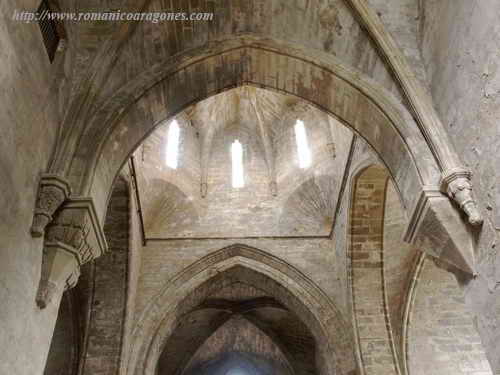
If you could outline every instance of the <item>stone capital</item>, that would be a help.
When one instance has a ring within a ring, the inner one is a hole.
[[[46,227],[52,220],[53,215],[56,211],[71,194],[71,189],[69,183],[63,178],[59,176],[51,174],[43,174],[39,184],[38,194],[34,214],[31,230],[32,237],[42,237]]]
[[[447,196],[442,193],[438,187],[425,187],[414,210],[408,227],[404,237],[405,241],[413,244],[429,255],[449,264],[472,276],[476,276],[476,270],[474,250],[471,233],[466,222],[458,210],[455,209]]]
[[[37,297],[37,303],[40,308],[45,308],[54,296],[68,288],[75,286],[80,273],[80,266],[97,258],[107,251],[107,246],[102,227],[99,222],[92,198],[73,198],[67,200],[56,213],[52,221],[46,228],[42,266],[42,272]]]

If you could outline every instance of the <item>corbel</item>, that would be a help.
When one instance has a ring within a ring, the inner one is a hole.
[[[62,205],[46,229],[42,262],[41,276],[36,299],[37,304],[42,310],[56,297],[60,297],[65,290],[75,286],[79,278],[81,266],[99,257],[107,251],[107,245],[102,226],[100,225],[95,207],[91,198],[70,198]]]
[[[473,195],[473,189],[471,181],[472,173],[464,168],[455,168],[444,173],[441,182],[441,189],[466,213],[469,223],[474,226],[479,226],[484,222],[478,209],[478,207]]]
[[[406,242],[413,244],[429,255],[454,266],[472,276],[476,276],[476,269],[474,249],[469,229],[467,224],[459,211],[454,208],[450,199],[441,191],[439,187],[433,187],[425,186],[414,209],[406,232],[404,238]]]

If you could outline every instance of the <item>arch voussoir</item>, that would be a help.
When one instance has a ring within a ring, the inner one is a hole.
[[[232,282],[236,279],[245,278],[246,273],[251,275],[252,279],[251,283],[262,289],[270,291],[272,297],[302,318],[319,342],[318,348],[325,364],[327,373],[346,374],[356,370],[357,366],[352,349],[352,337],[350,328],[332,301],[311,281],[302,273],[285,262],[263,251],[243,245],[233,245],[210,254],[188,267],[167,283],[141,314],[133,334],[135,340],[132,347],[129,368],[134,370],[134,374],[153,374],[164,342],[174,327],[178,306],[195,304],[202,294],[198,293],[194,300],[190,296],[192,292],[208,285],[207,294],[212,289],[221,287],[216,283],[206,283],[215,279],[224,284]]]

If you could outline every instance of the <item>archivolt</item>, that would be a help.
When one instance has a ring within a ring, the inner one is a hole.
[[[66,173],[71,179],[72,184],[81,195],[92,194],[97,200],[97,207],[104,203],[113,179],[128,156],[155,127],[166,119],[175,115],[190,105],[225,90],[247,84],[275,90],[300,97],[337,118],[363,137],[376,151],[388,168],[402,195],[406,209],[412,207],[423,185],[438,185],[440,176],[438,166],[409,112],[388,92],[375,82],[357,72],[344,66],[332,56],[318,51],[306,51],[294,49],[290,44],[247,37],[243,37],[205,46],[185,53],[155,66],[124,87],[102,107],[91,120]]]
[[[253,273],[259,288],[266,288],[266,283],[276,284],[276,288],[272,288],[274,298],[301,317],[313,334],[320,340],[319,347],[326,371],[330,374],[348,374],[356,370],[357,366],[353,352],[353,345],[351,329],[333,303],[315,284],[299,271],[283,261],[260,250],[241,245],[234,245],[210,254],[188,267],[166,284],[162,290],[148,305],[141,316],[133,333],[134,340],[129,365],[129,373],[137,375],[154,374],[155,367],[164,342],[172,330],[180,306],[190,294],[208,281],[240,267]],[[234,272],[236,277],[245,272]]]

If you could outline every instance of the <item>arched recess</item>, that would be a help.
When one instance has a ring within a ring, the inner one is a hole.
[[[109,249],[106,255],[95,260],[93,264],[94,269],[91,273],[91,290],[87,291],[90,301],[89,301],[84,350],[81,360],[79,375],[102,373],[116,374],[119,372],[125,326],[125,316],[127,300],[129,269],[129,203],[130,195],[128,181],[120,175],[113,186],[111,197],[107,210],[104,231],[109,245]]]
[[[386,303],[383,248],[384,212],[387,185],[389,178],[387,171],[380,165],[365,166],[353,176],[350,213],[349,238],[349,278],[351,290],[351,305],[359,356],[363,373],[367,375],[373,375],[382,373],[395,375],[400,373],[398,360],[391,328],[389,313]]]
[[[449,266],[437,260],[422,254],[421,258],[415,270],[414,281],[409,291],[404,337],[405,349],[405,362],[407,375],[422,375],[432,374],[455,375],[470,374],[493,375],[492,371],[479,335],[473,314],[466,305],[464,294],[457,279],[460,273],[455,270],[450,270]]]
[[[278,91],[297,96],[332,115],[359,134],[372,146],[386,165],[400,192],[406,209],[413,208],[424,185],[438,186],[440,177],[439,168],[409,112],[387,91],[377,83],[354,70],[346,67],[331,55],[313,51],[307,52],[296,50],[289,44],[271,40],[256,40],[243,37],[207,45],[179,55],[153,67],[123,87],[101,107],[89,121],[85,131],[78,144],[78,151],[71,156],[64,172],[79,195],[93,195],[100,218],[104,215],[103,207],[114,177],[129,155],[156,126],[192,104],[224,90],[247,84]]]
[[[316,374],[315,351],[314,339],[299,318],[275,300],[268,297],[261,297],[246,299],[237,292],[232,294],[237,299],[231,300],[209,297],[194,309],[178,317],[175,328],[164,345],[163,351],[158,362],[158,373],[164,375],[205,371],[215,361],[225,362],[235,354],[247,354],[254,358],[258,364],[260,358],[279,371],[289,374]],[[221,286],[223,290],[234,292],[234,286],[242,283],[234,280],[234,272],[224,273],[229,279],[222,283],[217,280],[208,288],[201,288],[203,294]],[[254,288],[257,293],[266,293]],[[245,293],[253,287],[247,286]],[[197,296],[196,301],[204,297]],[[230,279],[234,284],[228,284]],[[199,293],[200,289],[192,292]]]
[[[64,293],[60,303],[58,315],[43,375],[78,375],[79,360],[81,347],[82,331],[80,327],[80,321],[78,304],[72,289]]]
[[[153,375],[167,338],[171,335],[181,313],[180,309],[194,308],[208,295],[221,288],[238,280],[244,282],[251,280],[252,285],[267,292],[271,297],[298,316],[312,333],[317,341],[317,364],[323,374],[353,374],[358,370],[353,351],[352,331],[331,300],[313,283],[303,274],[285,262],[260,250],[242,245],[233,245],[208,255],[185,269],[165,285],[160,293],[154,297],[139,318],[132,335],[134,339],[130,355],[129,374],[140,375]]]

